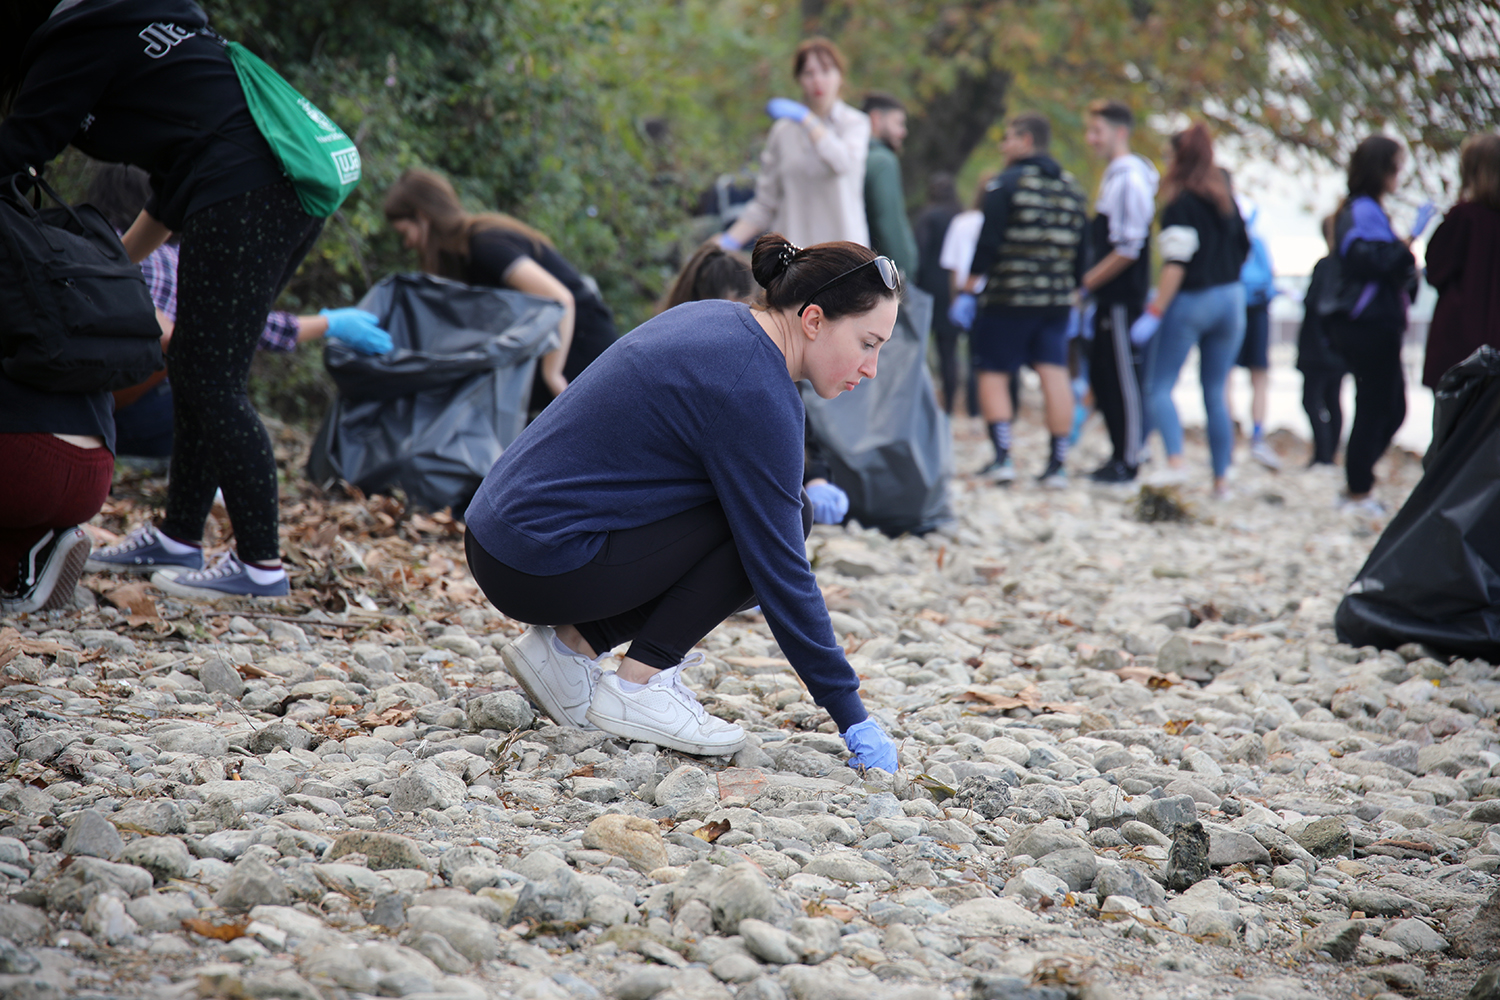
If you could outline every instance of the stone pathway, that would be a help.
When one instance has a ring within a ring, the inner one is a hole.
[[[700,759],[545,724],[505,672],[498,651],[520,628],[463,594],[427,618],[393,609],[271,616],[160,602],[170,632],[108,606],[15,620],[0,635],[0,996],[33,998],[356,997],[674,1000],[1157,1000],[1464,996],[1500,947],[1500,767],[1495,725],[1500,676],[1491,664],[1338,645],[1330,615],[1381,526],[1332,510],[1333,477],[1242,469],[1228,503],[1185,488],[1195,523],[1140,523],[1132,494],[957,484],[955,525],[922,540],[819,527],[808,547],[870,707],[902,744],[900,775],[859,775],[758,617],[736,617],[711,633],[688,680],[713,712],[742,722],[752,738],[733,759]],[[1398,503],[1420,470],[1399,456],[1385,472],[1385,497]],[[1039,466],[1045,442],[1023,424],[1016,459]],[[960,434],[961,468],[983,464],[982,445]],[[452,538],[419,558],[463,563]],[[1089,437],[1074,467],[1100,457]]]

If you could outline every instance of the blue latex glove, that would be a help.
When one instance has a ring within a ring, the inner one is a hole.
[[[951,303],[948,314],[949,320],[956,326],[964,330],[968,330],[972,327],[977,311],[977,299],[975,294],[965,292],[959,294]]]
[[[807,106],[787,98],[776,97],[769,100],[766,108],[768,115],[774,119],[786,118],[798,122],[805,120],[811,112]]]
[[[1161,318],[1145,311],[1130,327],[1130,338],[1133,345],[1140,346],[1150,341],[1160,327]]]
[[[848,766],[858,768],[877,768],[893,774],[898,770],[897,746],[874,719],[867,719],[851,727],[841,735],[853,756],[848,762]]]
[[[849,499],[847,493],[833,483],[823,482],[806,486],[806,489],[813,508],[814,522],[822,524],[840,524],[849,511]]]
[[[378,355],[390,352],[393,348],[393,342],[389,334],[379,326],[375,316],[368,312],[355,308],[324,309],[319,312],[328,321],[327,339],[340,341],[361,354]]]
[[[1438,211],[1437,207],[1432,201],[1426,201],[1419,207],[1411,235],[1413,239],[1419,237],[1425,230]]]
[[[720,234],[717,239],[717,243],[720,248],[726,251],[731,252],[737,251],[743,249],[743,243],[733,237],[727,231]]]

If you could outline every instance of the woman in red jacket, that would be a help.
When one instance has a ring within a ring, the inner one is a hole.
[[[1461,184],[1460,202],[1450,210],[1431,238],[1426,253],[1427,279],[1440,294],[1429,329],[1422,383],[1435,390],[1443,374],[1485,343],[1500,349],[1500,134],[1486,134],[1470,137],[1462,147],[1460,168]]]

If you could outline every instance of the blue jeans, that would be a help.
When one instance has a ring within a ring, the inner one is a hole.
[[[1183,447],[1182,428],[1170,395],[1190,351],[1195,345],[1200,351],[1200,372],[1214,476],[1221,479],[1231,462],[1232,428],[1224,397],[1226,379],[1236,360],[1244,338],[1246,313],[1243,287],[1237,282],[1198,290],[1180,292],[1169,305],[1159,329],[1147,348],[1146,371],[1148,391],[1147,411],[1151,426],[1160,431],[1167,455],[1180,455]]]

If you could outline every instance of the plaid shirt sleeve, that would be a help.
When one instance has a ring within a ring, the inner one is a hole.
[[[170,243],[164,243],[149,255],[140,265],[148,287],[149,294],[156,308],[165,314],[175,323],[176,319],[178,248]]]
[[[295,315],[288,312],[277,311],[269,314],[265,328],[262,332],[258,346],[265,350],[287,353],[295,350],[298,344],[299,326]]]

